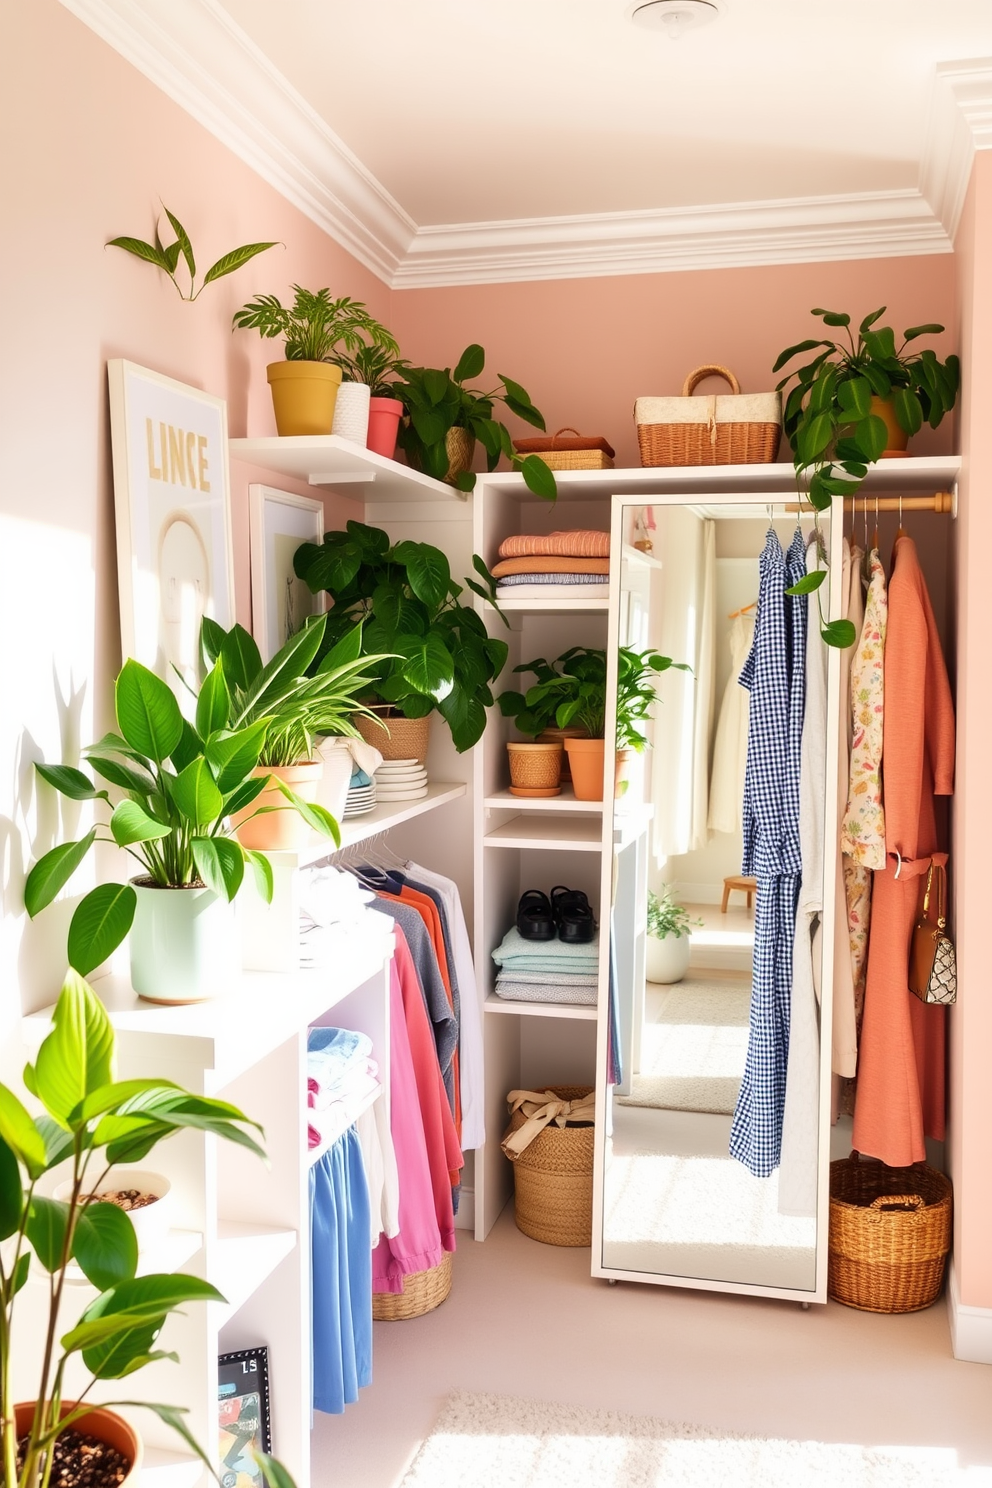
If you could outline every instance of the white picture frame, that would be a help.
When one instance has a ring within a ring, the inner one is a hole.
[[[322,543],[325,523],[324,507],[320,500],[253,483],[249,487],[249,523],[253,635],[265,663],[310,616],[323,613],[325,606],[324,593],[312,594],[306,584],[295,575],[292,562],[295,551],[304,542]]]
[[[193,688],[199,684],[199,626],[205,614],[228,630],[236,620],[226,401],[124,359],[110,359],[108,369],[117,541],[117,558],[123,659],[133,657],[169,682],[187,713]]]

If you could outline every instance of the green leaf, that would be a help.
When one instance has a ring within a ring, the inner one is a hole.
[[[430,608],[435,609],[443,603],[446,598],[451,578],[450,568],[446,556],[430,544],[403,544],[408,551],[404,560],[409,584],[415,596]]]
[[[217,621],[205,615],[201,623],[200,646],[201,657],[204,666],[207,670],[215,664],[221,652],[225,635],[224,631]]]
[[[270,721],[264,718],[240,730],[230,731],[223,729],[210,735],[205,743],[205,757],[212,770],[219,789],[226,795],[246,780],[257,765]]]
[[[268,1488],[297,1488],[291,1475],[282,1463],[275,1458],[261,1451],[255,1450],[254,1456]]]
[[[822,318],[826,324],[836,327],[844,327],[850,325],[850,316],[842,313],[834,312],[821,308],[814,308],[811,313]]]
[[[830,443],[833,436],[834,424],[828,413],[820,413],[812,417],[807,424],[798,431],[799,454],[804,465],[810,464],[822,454]]]
[[[221,653],[226,679],[231,687],[246,692],[262,669],[261,657],[256,643],[249,633],[237,623],[224,637]]]
[[[451,654],[436,632],[431,632],[426,637],[403,640],[402,645],[403,658],[402,673],[405,680],[418,692],[436,698],[445,691],[454,678],[454,668]]]
[[[98,887],[85,896],[73,913],[68,936],[68,958],[70,965],[84,977],[104,961],[124,940],[132,925],[136,904],[135,890],[129,885],[106,884]]]
[[[864,376],[870,384],[873,392],[876,396],[884,398],[890,395],[892,388],[891,380],[882,368],[873,363],[869,362],[863,365],[862,370]]]
[[[479,377],[484,369],[485,361],[485,353],[481,345],[474,343],[468,346],[462,354],[454,371],[453,380],[458,383],[464,383],[466,379]]]
[[[254,777],[247,780],[239,787],[234,790],[224,799],[224,816],[233,816],[247,807],[268,787],[271,777],[267,774]]]
[[[231,698],[224,674],[223,658],[219,658],[207,676],[198,695],[195,715],[197,732],[203,740],[217,731],[228,727],[231,713]]]
[[[27,1111],[15,1094],[4,1085],[0,1084],[0,1137],[27,1169],[31,1178],[36,1179],[46,1170],[47,1162],[44,1142]]]
[[[151,1096],[162,1095],[173,1096],[177,1093],[183,1094],[182,1088],[170,1081],[159,1079],[133,1079],[125,1081],[110,1081],[93,1089],[70,1115],[70,1119],[85,1123],[108,1112],[126,1111],[130,1109],[145,1109]]]
[[[445,401],[448,394],[450,384],[447,372],[436,369],[426,369],[423,374],[422,381],[423,390],[430,404],[435,407]]]
[[[773,374],[781,370],[784,365],[795,356],[806,351],[822,346],[832,344],[818,339],[808,339],[791,346],[781,352],[775,362],[772,369]]]
[[[26,1251],[21,1255],[11,1278],[9,1295],[13,1297],[17,1295],[27,1282],[30,1272],[30,1253]]]
[[[837,387],[837,401],[844,413],[853,419],[865,418],[870,412],[872,388],[867,378],[859,376],[840,382]]]
[[[340,847],[340,831],[337,821],[326,808],[314,802],[307,802],[297,795],[282,781],[273,776],[274,782],[282,794],[298,812],[305,822],[321,835],[331,838]],[[268,808],[262,807],[261,812],[277,808]]]
[[[128,659],[117,679],[115,694],[118,724],[127,743],[146,757],[160,764],[167,760],[180,741],[183,729],[183,719],[176,698],[168,686],[152,672],[133,659]]]
[[[224,812],[224,798],[215,781],[205,758],[199,757],[186,766],[170,785],[171,796],[181,813],[194,825],[201,826],[213,823]]]
[[[51,902],[70,879],[85,857],[96,838],[95,827],[81,840],[61,844],[44,855],[31,869],[25,883],[24,900],[27,913],[32,918]]]
[[[557,497],[557,488],[554,475],[547,463],[537,455],[532,454],[525,457],[520,468],[526,485],[533,493],[545,500],[555,501]]]
[[[246,849],[244,854],[253,867],[257,891],[267,904],[272,902],[274,887],[273,869],[270,861],[264,853],[259,851]]]
[[[204,286],[235,271],[257,255],[277,245],[277,241],[248,244],[235,249],[224,255],[206,272],[203,282]]]
[[[175,1431],[190,1449],[192,1453],[202,1461],[211,1477],[215,1477],[215,1470],[213,1464],[182,1419],[188,1412],[183,1408],[144,1401],[138,1402],[120,1401],[115,1404],[127,1407],[148,1409],[159,1417],[161,1421]]]
[[[116,807],[111,817],[110,828],[116,842],[122,847],[133,843],[160,839],[169,836],[172,829],[168,826],[154,820],[133,800],[125,800]]]
[[[908,388],[895,388],[892,394],[893,407],[900,426],[911,437],[923,426],[923,412],[919,397]]]
[[[15,1233],[19,1226],[22,1212],[23,1198],[20,1170],[15,1153],[5,1140],[0,1136],[0,1242]]]
[[[821,637],[826,644],[842,650],[856,643],[856,631],[853,622],[846,619],[839,619],[827,623],[821,629]]]
[[[35,769],[45,780],[64,795],[76,801],[95,799],[107,799],[106,792],[97,789],[84,773],[72,767],[61,765],[47,765],[36,761]]]
[[[194,837],[191,842],[192,855],[201,879],[218,897],[229,901],[233,900],[240,889],[244,874],[244,852],[237,842],[227,838]]]
[[[464,493],[468,493],[473,491],[477,482],[477,474],[471,470],[459,471],[455,478],[455,485],[458,490]]]
[[[163,203],[163,207],[175,234],[178,245],[186,262],[192,280],[196,273],[195,262],[192,246],[186,230],[175,216]]]
[[[116,246],[144,260],[152,263],[161,268],[166,272],[170,272],[169,260],[163,250],[136,238],[128,236],[122,236],[108,241],[107,246]]]
[[[154,789],[154,783],[149,774],[140,772],[129,765],[102,755],[90,754],[89,759],[95,771],[112,784],[122,789],[145,794]]]
[[[363,627],[359,624],[348,628],[321,661],[320,671],[334,670],[357,660],[361,657]]]
[[[937,334],[941,333],[946,329],[943,325],[935,323],[928,323],[912,327],[904,331],[904,341],[912,341],[922,335]]]
[[[826,570],[822,569],[804,575],[797,583],[787,588],[784,593],[793,596],[801,596],[815,592],[821,585],[826,577]]]
[[[63,1126],[69,1126],[71,1114],[88,1094],[113,1080],[115,1036],[104,1006],[81,975],[69,970],[64,980],[54,1012],[52,1029],[41,1045],[34,1068],[36,1092],[50,1114]],[[119,892],[119,885],[106,885],[111,891]]]
[[[888,432],[884,421],[876,415],[870,415],[858,423],[855,430],[855,438],[868,464],[877,461],[885,451],[888,441]]]
[[[32,1199],[25,1227],[26,1236],[40,1264],[50,1273],[56,1272],[62,1265],[69,1215],[69,1207],[66,1203],[36,1196]]]
[[[320,650],[327,616],[323,615],[291,636],[251,682],[243,701],[238,721],[243,722],[251,712],[260,713],[292,693],[291,684],[302,678]]]
[[[860,324],[859,331],[862,336],[885,313],[886,307],[883,306],[865,317]]]
[[[110,1202],[89,1203],[78,1217],[73,1242],[73,1256],[89,1281],[101,1291],[134,1277],[138,1260],[138,1246],[134,1226],[124,1211]]]

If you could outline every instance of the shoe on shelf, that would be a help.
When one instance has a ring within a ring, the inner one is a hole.
[[[551,890],[551,904],[559,940],[575,944],[590,943],[596,934],[596,923],[587,896],[583,891],[570,889],[559,885]]]
[[[524,892],[519,901],[516,918],[516,926],[522,938],[535,941],[546,941],[554,939],[556,935],[556,923],[548,896],[542,891],[532,889]]]

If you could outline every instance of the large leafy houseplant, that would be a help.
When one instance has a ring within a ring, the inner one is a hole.
[[[405,404],[406,414],[400,428],[399,442],[411,463],[439,481],[447,479],[451,459],[446,437],[452,429],[464,429],[481,443],[486,453],[487,470],[494,471],[502,455],[520,470],[529,489],[544,499],[555,500],[557,493],[555,478],[547,464],[536,455],[519,456],[514,449],[509,431],[494,415],[496,402],[502,402],[510,412],[543,432],[546,426],[543,416],[534,405],[522,385],[501,374],[496,374],[502,387],[486,392],[464,386],[467,380],[481,376],[486,361],[482,346],[473,344],[465,349],[454,370],[407,366],[402,380],[394,384],[394,394]],[[453,482],[461,491],[472,491],[477,476],[469,469],[457,473]]]
[[[538,679],[525,693],[509,690],[500,695],[499,704],[504,716],[512,717],[519,731],[535,736],[553,724],[562,729],[574,724],[583,727],[591,738],[601,738],[605,735],[607,674],[606,651],[598,648],[571,647],[550,663],[541,657],[514,670],[533,673]],[[692,668],[653,651],[639,652],[625,646],[618,649],[616,728],[616,748],[642,750],[647,742],[640,725],[648,718],[656,695],[651,678],[671,668],[688,671]]]
[[[269,776],[253,776],[266,740],[270,716],[231,729],[231,686],[243,688],[254,706],[278,700],[283,680],[271,663],[249,683],[239,637],[224,638],[196,702],[195,726],[183,717],[173,692],[160,678],[132,658],[125,663],[115,685],[117,729],[82,752],[96,775],[124,794],[114,806],[108,791],[75,766],[36,764],[38,774],[71,800],[102,802],[110,819],[91,828],[81,839],[60,844],[37,861],[26,878],[25,907],[32,918],[52,902],[97,841],[114,843],[137,860],[147,881],[162,888],[207,887],[221,899],[232,901],[250,865],[263,898],[272,901],[272,867],[263,854],[243,848],[230,834],[228,817],[251,807],[269,783]],[[88,974],[121,944],[132,926],[137,901],[133,884],[103,883],[85,895],[72,916],[68,937],[68,961],[82,975]],[[288,809],[297,810],[314,829],[340,843],[338,825],[322,807],[302,800],[278,781]]]
[[[291,305],[284,306],[276,295],[259,295],[234,314],[233,323],[236,328],[255,329],[265,339],[284,338],[286,361],[334,361],[342,346],[348,354],[356,355],[363,345],[370,344],[397,355],[399,348],[391,333],[373,317],[364,303],[348,297],[333,299],[329,287],[315,292],[293,284],[294,299]]]
[[[242,1146],[264,1159],[265,1154],[247,1128],[258,1126],[234,1105],[194,1094],[165,1079],[116,1079],[114,1032],[102,1004],[81,976],[69,971],[57,1001],[51,1031],[24,1072],[24,1083],[44,1111],[34,1119],[13,1090],[0,1084],[0,1424],[4,1484],[11,1488],[50,1488],[54,1443],[92,1407],[85,1399],[97,1381],[123,1380],[153,1361],[179,1358],[155,1347],[168,1317],[188,1302],[225,1301],[221,1293],[207,1281],[175,1272],[137,1276],[138,1250],[134,1227],[126,1214],[111,1203],[93,1201],[111,1167],[142,1160],[164,1140],[181,1130],[198,1130]],[[33,1384],[34,1411],[20,1452],[13,1408],[27,1388],[13,1377],[16,1299],[28,1280],[32,1259],[48,1279],[48,1302],[40,1372]],[[124,1398],[107,1404],[150,1409],[210,1467],[209,1459],[188,1429],[182,1408],[135,1399],[128,1388]],[[72,1293],[67,1291],[67,1273],[74,1264],[97,1292],[74,1322],[59,1316]],[[69,1172],[72,1193],[66,1203],[42,1195],[45,1179],[57,1169]],[[67,1398],[67,1368],[80,1361],[90,1378]],[[279,1464],[264,1458],[262,1471],[273,1484],[285,1485],[289,1478]]]
[[[456,748],[461,752],[476,744],[485,728],[486,710],[494,700],[489,685],[501,672],[509,650],[505,642],[490,637],[477,611],[460,603],[464,586],[453,580],[446,555],[430,544],[405,541],[392,545],[383,530],[349,520],[346,530],[325,533],[323,544],[303,544],[294,557],[295,570],[314,593],[325,589],[334,603],[327,616],[325,644],[332,647],[357,624],[362,626],[363,663],[372,677],[366,702],[384,704],[406,718],[423,718],[436,709],[448,725]],[[496,585],[480,557],[472,560],[485,585],[466,578],[468,587],[486,599],[494,599]]]
[[[397,350],[387,345],[363,341],[352,353],[340,351],[335,354],[334,361],[341,367],[344,381],[363,383],[369,386],[371,398],[397,398],[397,378],[404,375],[410,366],[409,362],[399,356]]]

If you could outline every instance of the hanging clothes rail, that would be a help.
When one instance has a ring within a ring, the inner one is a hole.
[[[872,511],[929,511],[947,515],[954,515],[955,498],[952,492],[940,491],[930,495],[913,495],[876,497],[867,493],[844,498],[844,511],[853,511],[860,507],[868,506]],[[785,513],[803,513],[810,510],[808,503],[791,503],[784,506]]]

